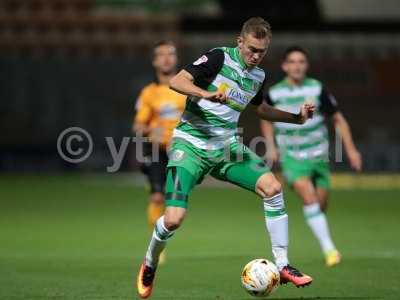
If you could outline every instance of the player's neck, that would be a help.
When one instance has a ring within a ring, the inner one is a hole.
[[[166,74],[159,72],[157,72],[157,76],[158,82],[159,84],[168,85],[169,85],[169,82],[171,78],[176,74],[172,73]]]
[[[290,77],[286,77],[286,81],[287,81],[289,85],[296,86],[301,86],[305,78],[299,79],[295,79]]]

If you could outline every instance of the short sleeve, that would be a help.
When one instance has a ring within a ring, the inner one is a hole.
[[[250,102],[251,104],[259,106],[257,105],[259,105],[263,102],[263,98],[265,82],[266,81],[265,78],[262,84],[262,85],[259,90],[255,96]]]
[[[220,71],[223,65],[224,59],[224,54],[223,50],[219,49],[213,49],[202,56],[192,63],[183,68],[193,76],[195,80],[202,80],[215,77]]]
[[[138,99],[137,100],[135,108],[136,110],[135,122],[140,123],[147,123],[151,117],[152,112],[152,108],[151,108],[149,96],[145,89],[143,89],[139,95]]]
[[[320,96],[320,105],[319,110],[323,113],[330,116],[337,112],[339,110],[338,105],[338,104],[335,97],[323,86],[322,89]]]

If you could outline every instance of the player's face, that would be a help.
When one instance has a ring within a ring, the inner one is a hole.
[[[174,46],[170,45],[162,45],[158,47],[154,50],[154,52],[153,65],[156,70],[156,71],[160,72],[164,74],[169,74],[175,72],[176,67],[177,63],[177,58],[176,49]]]
[[[249,67],[254,67],[260,64],[267,52],[270,41],[269,38],[262,38],[260,39],[256,38],[251,34],[247,34],[244,36],[238,36],[238,43],[239,51],[245,63]]]
[[[308,68],[308,62],[307,58],[302,52],[294,51],[288,55],[286,59],[283,63],[282,66],[283,71],[287,74],[288,77],[296,81],[300,81],[304,79],[306,75]]]

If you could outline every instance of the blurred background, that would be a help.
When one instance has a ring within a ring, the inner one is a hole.
[[[243,20],[251,16],[262,16],[272,24],[273,38],[270,51],[263,65],[272,84],[281,77],[280,60],[284,48],[295,43],[309,50],[311,61],[311,74],[324,82],[336,97],[353,130],[354,138],[364,158],[364,169],[368,172],[400,172],[400,124],[398,115],[400,108],[398,71],[400,67],[400,3],[395,0],[296,0],[246,1],[246,6],[241,2],[222,0],[1,0],[0,4],[0,152],[0,172],[74,171],[104,171],[112,160],[104,137],[113,137],[117,145],[124,136],[132,136],[131,128],[136,98],[141,88],[153,79],[151,63],[151,48],[156,41],[167,38],[177,41],[181,66],[193,61],[203,52],[216,46],[233,45]],[[79,164],[66,163],[57,153],[56,140],[61,131],[72,126],[82,127],[92,135],[94,143],[93,153],[87,160]],[[245,141],[260,134],[257,122],[248,111],[241,117]],[[131,142],[120,170],[136,171],[138,166],[134,157],[135,147]],[[333,163],[335,170],[347,170],[347,163]]]

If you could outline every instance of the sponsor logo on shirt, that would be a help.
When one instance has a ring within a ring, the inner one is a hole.
[[[162,106],[160,110],[160,118],[167,120],[175,120],[179,119],[180,115],[180,113],[174,105],[168,104],[166,104]]]
[[[246,105],[251,99],[246,95],[238,90],[233,88],[227,84],[226,83],[222,83],[219,87],[218,90],[224,92],[227,96],[228,99],[233,100],[237,103],[242,105]]]
[[[234,100],[238,103],[243,105],[247,104],[250,100],[248,96],[235,89],[229,89],[228,94],[227,93],[228,98]]]

